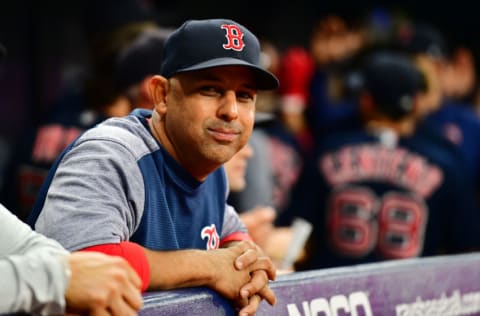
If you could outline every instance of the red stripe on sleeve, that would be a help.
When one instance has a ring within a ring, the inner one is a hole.
[[[226,243],[234,241],[244,241],[242,240],[252,241],[252,239],[248,233],[238,232],[236,232],[229,235],[222,239],[220,243],[220,247],[224,245]]]
[[[145,253],[142,247],[136,243],[130,242],[121,242],[118,244],[105,244],[88,247],[81,250],[82,251],[94,251],[103,253],[114,256],[119,256],[127,260],[132,267],[138,274],[142,281],[142,292],[146,291],[148,287],[150,278],[150,271],[148,261]]]

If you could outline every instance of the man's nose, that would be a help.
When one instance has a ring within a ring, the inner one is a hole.
[[[222,118],[222,119],[226,121],[230,121],[234,120],[238,118],[238,107],[236,93],[233,91],[226,91],[223,97],[222,98],[222,102],[218,110],[218,116]]]

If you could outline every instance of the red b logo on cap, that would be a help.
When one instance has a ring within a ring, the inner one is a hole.
[[[225,30],[226,30],[226,34],[225,36],[227,39],[227,43],[223,44],[223,48],[228,49],[232,49],[236,51],[241,51],[245,45],[244,41],[243,43],[243,38],[244,34],[243,33],[237,25],[231,24],[224,24],[220,27]]]

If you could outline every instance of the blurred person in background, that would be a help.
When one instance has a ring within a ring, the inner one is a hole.
[[[240,217],[246,226],[251,237],[264,250],[268,239],[273,231],[273,222],[276,216],[276,212],[272,207],[257,205],[256,207],[250,210],[244,210],[240,213]],[[243,148],[228,161],[224,164],[229,186],[229,193],[242,191],[248,185],[245,178],[246,169],[250,159],[254,154],[252,146],[247,143]]]
[[[162,57],[165,39],[173,30],[161,27],[155,27],[153,28],[148,28],[143,31],[130,43],[123,48],[118,54],[113,71],[113,80],[115,89],[130,102],[129,112],[136,108],[153,109],[153,101],[148,89],[148,84],[151,78],[160,72],[160,65],[157,60]]]
[[[315,69],[315,60],[308,49],[298,45],[296,45],[287,49],[281,56],[279,70],[279,77],[281,84],[278,92],[279,96],[278,116],[280,121],[289,133],[294,136],[295,140],[301,147],[303,153],[307,153],[311,145],[311,134],[310,127],[306,118],[306,113],[307,107],[310,101],[310,88],[311,82]]]
[[[265,252],[273,260],[280,272],[293,271],[293,266],[282,266],[290,246],[292,244],[294,232],[291,227],[275,227],[274,222],[278,212],[272,207],[258,204],[251,209],[244,209],[239,212],[239,216],[247,228],[249,234],[252,238]],[[228,161],[224,164],[225,172],[227,176],[229,187],[229,203],[235,207],[235,203],[231,203],[230,196],[235,193],[242,192],[249,184],[246,178],[246,172],[247,166],[257,162],[259,160],[251,161],[255,153],[251,145],[247,143],[243,148]],[[263,119],[261,118],[256,118],[256,124]],[[259,166],[254,166],[254,169],[259,169]]]
[[[125,1],[118,5],[112,1],[92,4],[88,12],[85,28],[88,36],[91,59],[89,74],[81,86],[66,87],[46,119],[37,127],[28,132],[12,154],[8,163],[6,181],[10,184],[4,187],[0,194],[7,208],[14,210],[19,218],[25,221],[33,205],[39,190],[50,168],[61,152],[85,130],[110,117],[127,115],[137,104],[144,108],[149,101],[145,97],[145,83],[139,88],[134,88],[134,82],[143,80],[142,73],[146,76],[159,71],[159,65],[145,73],[152,64],[152,58],[147,58],[145,53],[134,47],[128,48],[143,32],[150,31],[156,35],[144,35],[158,38],[161,44],[150,44],[151,54],[161,53],[165,32],[133,1]],[[138,62],[136,69],[129,68],[123,58]],[[143,59],[134,56],[139,53]]]
[[[425,77],[408,56],[398,53],[383,51],[368,55],[362,73],[363,87],[358,97],[359,115],[357,122],[325,135],[316,148],[313,162],[305,167],[293,194],[292,203],[280,221],[299,215],[313,224],[314,229],[305,251],[306,257],[295,266],[298,270],[314,269],[407,258],[464,252],[478,249],[480,242],[478,233],[480,213],[473,202],[472,188],[464,168],[463,158],[456,148],[447,142],[440,142],[416,130],[418,122],[417,109],[426,88]]]
[[[257,107],[255,115],[255,125],[247,146],[225,164],[226,173],[230,183],[230,189],[228,201],[236,210],[247,227],[252,237],[266,252],[283,271],[290,271],[294,268],[288,263],[284,264],[294,233],[290,227],[276,227],[273,223],[278,214],[282,212],[289,203],[291,190],[298,178],[303,161],[302,151],[293,133],[285,125],[281,118],[278,91],[259,91],[257,98]],[[261,63],[263,68],[275,74],[280,71],[280,53],[273,42],[263,39],[261,43]]]
[[[347,89],[347,75],[350,68],[350,63],[365,45],[365,38],[363,33],[353,20],[336,15],[329,15],[322,18],[314,25],[310,41],[310,51],[315,61],[316,68],[309,85],[309,103],[306,113],[312,136],[313,143],[322,138],[324,133],[328,133],[329,128],[348,117],[355,115],[357,110],[355,102]]]
[[[295,135],[282,119],[279,91],[262,91],[258,94],[255,124],[249,143],[252,147],[254,153],[247,164],[245,177],[247,184],[244,189],[230,194],[229,200],[240,213],[253,209],[259,205],[270,206],[278,213],[282,212],[289,200],[291,189],[298,177],[303,160],[302,150]],[[281,53],[273,42],[263,39],[261,43],[262,55],[262,68],[278,75],[281,71]],[[282,81],[281,86],[286,82]]]
[[[2,278],[3,285],[0,289],[0,314],[26,313],[36,315],[86,314],[93,315],[109,314],[114,315],[136,315],[142,305],[141,288],[141,280],[125,259],[89,252],[77,253],[69,253],[57,242],[33,231],[0,203],[0,274]],[[0,42],[0,64],[7,53]]]
[[[445,37],[438,28],[430,24],[417,22],[412,25],[399,35],[398,42],[401,48],[413,57],[427,78],[427,91],[422,97],[419,109],[419,115],[420,123],[419,130],[425,133],[437,134],[458,148],[464,159],[467,172],[473,182],[477,196],[479,196],[480,188],[480,144],[477,140],[480,136],[480,119],[475,113],[473,101],[469,101],[468,97],[472,92],[475,80],[475,66],[473,56],[467,48],[458,47],[451,53]]]

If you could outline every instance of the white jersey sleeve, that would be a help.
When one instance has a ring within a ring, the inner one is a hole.
[[[29,226],[22,222],[0,204],[0,314],[23,312],[35,315],[59,315],[65,312],[65,300],[64,296],[69,280],[66,272],[64,258],[68,252],[57,242],[31,230]]]

